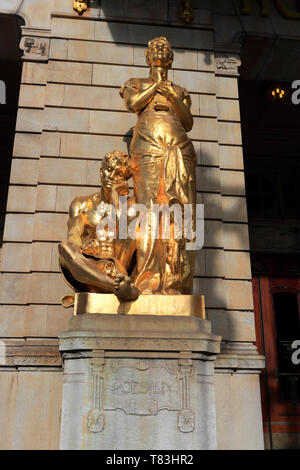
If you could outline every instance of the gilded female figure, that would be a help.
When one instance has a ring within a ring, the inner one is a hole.
[[[133,176],[134,190],[137,203],[143,203],[151,211],[153,204],[180,205],[190,204],[195,208],[195,172],[196,156],[192,143],[186,134],[192,129],[193,119],[190,111],[191,101],[187,90],[170,82],[167,77],[173,61],[173,52],[167,38],[159,37],[149,41],[145,54],[150,73],[148,79],[132,78],[122,86],[120,93],[128,110],[137,114],[138,119],[130,146],[131,168]],[[142,294],[191,294],[194,270],[194,252],[185,250],[185,239],[178,240],[174,236],[174,226],[170,239],[154,239],[149,224],[146,233],[136,241],[137,263],[133,281]]]

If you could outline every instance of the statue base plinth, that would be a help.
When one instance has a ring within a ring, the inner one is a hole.
[[[142,295],[135,301],[121,301],[113,294],[81,293],[75,293],[74,304],[74,315],[87,314],[116,314],[143,315],[182,316],[193,316],[199,318],[205,319],[205,311],[204,296],[180,295]]]
[[[64,377],[60,449],[131,450],[156,449],[161,450],[216,449],[216,424],[214,378],[214,362],[219,351],[221,338],[211,333],[210,321],[194,317],[145,315],[90,314],[74,316],[70,322],[70,329],[60,335],[60,348],[64,361]]]

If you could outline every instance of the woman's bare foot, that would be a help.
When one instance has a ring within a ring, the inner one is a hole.
[[[140,293],[138,288],[131,283],[131,279],[129,277],[122,274],[120,274],[116,277],[115,282],[115,293],[117,297],[121,300],[126,301],[133,301],[138,299]]]

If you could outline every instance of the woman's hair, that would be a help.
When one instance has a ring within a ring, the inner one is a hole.
[[[149,53],[159,45],[164,45],[169,50],[170,54],[170,60],[168,65],[171,67],[173,60],[174,56],[173,51],[169,42],[165,37],[156,37],[148,42],[148,46],[146,50],[145,51],[146,61],[148,66],[152,65],[151,64],[149,58]]]

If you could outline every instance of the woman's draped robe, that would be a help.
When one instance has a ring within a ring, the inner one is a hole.
[[[184,205],[190,204],[192,208],[193,220],[192,230],[195,230],[195,209],[196,199],[195,176],[196,157],[192,142],[187,136],[185,129],[177,116],[172,102],[165,97],[157,93],[148,105],[139,113],[130,147],[131,164],[136,201],[145,205],[150,213],[153,204],[165,204],[170,207],[174,204],[179,204],[183,211]],[[136,240],[137,252],[137,263],[133,281],[142,294],[191,294],[194,274],[194,263],[195,253],[185,249],[184,232],[181,240],[175,240],[174,235],[174,225],[171,223],[170,240],[163,239],[160,231],[160,237],[156,240],[151,233],[150,218],[148,217],[149,224],[145,234]],[[125,101],[133,93],[137,93],[144,87],[153,83],[152,79],[131,79],[121,88],[121,96],[125,94]],[[189,96],[187,90],[173,84],[182,101]]]

